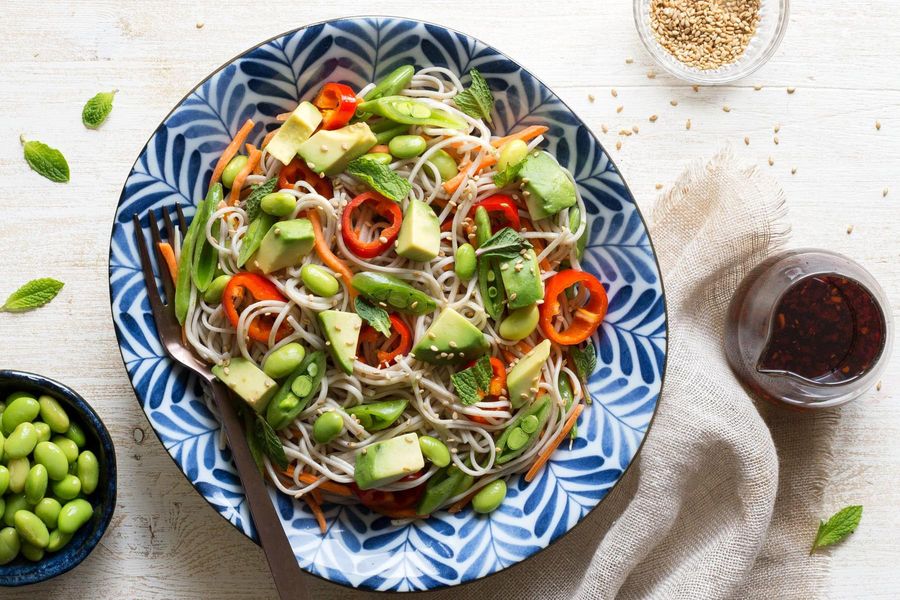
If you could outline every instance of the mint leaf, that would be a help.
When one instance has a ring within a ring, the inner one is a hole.
[[[82,121],[86,128],[93,129],[97,129],[106,119],[110,113],[113,107],[113,99],[118,90],[114,90],[110,92],[102,92],[97,94],[88,100],[84,106],[82,114]]]
[[[470,71],[471,82],[469,88],[458,94],[453,100],[457,107],[463,112],[472,117],[485,119],[489,123],[491,123],[491,114],[494,104],[494,98],[489,86],[484,78],[476,68]]]
[[[518,256],[524,250],[532,249],[532,244],[511,228],[505,227],[492,236],[481,245],[476,252],[477,256],[482,258],[493,257],[509,259]]]
[[[0,311],[13,312],[24,312],[38,308],[48,303],[55,298],[64,285],[61,281],[50,278],[41,278],[30,281],[11,294],[0,308]]]
[[[592,341],[588,340],[587,344],[583,349],[577,346],[570,347],[570,355],[575,365],[578,376],[582,383],[582,388],[584,392],[586,403],[591,403],[591,397],[587,385],[590,377],[596,368],[597,364],[596,350]]]
[[[365,158],[357,158],[349,163],[346,169],[347,173],[366,184],[369,188],[385,197],[400,203],[410,193],[412,186],[408,180],[398,175],[387,166]]]
[[[23,147],[24,157],[31,169],[49,180],[60,183],[68,182],[70,177],[69,166],[64,156],[59,150],[37,141],[26,141],[23,137],[19,137]]]
[[[483,399],[489,388],[492,375],[493,374],[489,357],[483,355],[474,365],[457,373],[451,374],[451,380],[457,395],[464,405],[471,405],[476,403]]]
[[[273,429],[262,415],[257,414],[256,421],[256,435],[261,443],[262,451],[281,469],[287,468],[288,462],[282,443]]]
[[[525,163],[525,158],[517,163],[508,166],[501,171],[496,172],[493,176],[494,184],[499,188],[509,185],[518,175]]]
[[[244,201],[244,209],[247,213],[250,222],[254,221],[258,216],[260,211],[260,204],[263,197],[274,191],[277,184],[277,178],[274,177],[258,185],[253,187],[251,192]]]
[[[382,308],[369,303],[361,297],[357,296],[355,303],[355,309],[358,315],[371,325],[377,331],[381,333],[386,337],[390,337],[391,323],[387,311]]]
[[[837,543],[855,531],[861,519],[863,507],[859,505],[852,505],[842,509],[835,514],[826,522],[822,521],[819,526],[815,540],[810,551],[810,555],[817,549]]]

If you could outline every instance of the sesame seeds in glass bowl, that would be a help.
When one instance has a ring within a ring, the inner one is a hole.
[[[789,10],[789,0],[634,0],[634,19],[641,40],[660,67],[676,77],[697,84],[723,84],[743,78],[761,67],[776,51],[785,33]]]

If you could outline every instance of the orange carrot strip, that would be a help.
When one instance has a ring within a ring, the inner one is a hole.
[[[466,176],[466,173],[471,165],[471,162],[465,161],[459,165],[459,173],[454,177],[443,183],[444,190],[450,194],[454,193],[462,183]],[[485,168],[496,164],[498,158],[495,154],[491,154],[482,157],[477,168],[476,167],[475,173]]]
[[[367,153],[389,153],[389,146],[382,144],[378,145],[374,145]]]
[[[266,147],[267,145],[278,131],[278,129],[274,129],[266,134],[266,136],[264,137],[260,147],[262,149]]]
[[[566,421],[563,428],[552,441],[548,447],[540,453],[536,461],[525,475],[526,482],[531,482],[549,459],[553,453],[567,436],[579,417],[584,408],[584,404],[578,404]]]
[[[390,511],[375,511],[393,519],[412,519],[427,518],[429,515],[420,515],[416,513],[415,509],[411,508],[405,509],[398,509]]]
[[[521,341],[516,344],[516,348],[521,352],[525,354],[532,350],[533,346],[523,341]]]
[[[171,278],[173,284],[177,284],[177,277],[178,265],[173,248],[169,243],[165,242],[158,243],[158,248],[166,263],[168,273]]]
[[[320,489],[316,488],[317,489],[314,489],[309,492],[311,496],[319,505],[323,504],[323,498]]]
[[[302,497],[309,506],[314,515],[322,533],[325,534],[327,531],[327,526],[324,515],[320,505],[318,503],[311,495],[305,493]]]
[[[325,236],[317,210],[309,210],[305,212],[312,225],[314,230],[315,240],[314,245],[317,253],[324,263],[338,273],[344,281],[351,299],[355,299],[357,294],[351,283],[353,274],[348,265],[331,251],[330,246]]]
[[[225,149],[215,167],[210,182],[210,187],[219,181],[222,173],[232,158],[235,156],[254,126],[254,122],[249,118],[237,133],[231,143]]]
[[[249,158],[247,162],[242,169],[236,176],[232,185],[231,192],[229,198],[229,204],[233,206],[239,202],[242,189],[247,176],[250,175],[260,162],[261,153],[256,147],[251,144],[247,144],[246,148],[248,152]]]
[[[544,246],[543,241],[538,238],[533,238],[529,240],[532,244],[534,248],[535,254],[538,255],[544,250]],[[548,271],[552,269],[548,259],[545,257],[541,259],[539,264],[540,268],[544,271]]]
[[[275,120],[280,122],[284,122],[285,121],[289,118],[292,113],[291,111],[282,113],[276,115]]]
[[[516,355],[509,351],[510,350],[502,349],[501,352],[503,355],[507,363],[512,363],[516,361],[517,359]]]
[[[323,480],[317,489],[333,494],[348,497],[352,496],[353,493],[350,487],[339,483],[327,480]],[[303,473],[298,476],[299,481],[308,484],[312,484],[319,480],[316,476],[308,473]],[[293,472],[291,472],[291,476],[293,476]]]
[[[528,141],[546,132],[549,128],[545,126],[529,126],[515,133],[497,139],[491,142],[491,145],[497,148],[510,141],[517,140]]]

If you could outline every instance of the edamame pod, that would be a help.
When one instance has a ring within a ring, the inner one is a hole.
[[[354,288],[365,297],[381,305],[381,303],[399,312],[420,315],[429,313],[435,310],[437,305],[434,299],[424,292],[396,277],[382,273],[368,272],[360,272],[353,276],[351,282]]]
[[[40,411],[40,405],[37,400],[29,396],[21,396],[9,403],[2,415],[2,432],[4,436],[9,436],[16,428],[21,423],[33,421],[38,415]]]
[[[325,354],[321,351],[316,351],[308,354],[297,368],[290,374],[270,401],[266,413],[266,420],[273,429],[277,430],[289,425],[300,412],[306,407],[310,400],[318,391],[326,367]],[[304,394],[298,396],[294,390],[295,385],[302,377],[303,385],[297,385],[297,391],[309,390]]]
[[[44,395],[39,398],[40,414],[42,421],[48,425],[52,431],[62,434],[69,428],[70,422],[69,418],[65,410],[59,402],[54,398],[48,395]]]
[[[14,518],[15,527],[21,539],[37,547],[42,549],[46,547],[49,541],[49,532],[46,526],[35,514],[30,511],[22,509],[16,512]]]
[[[0,565],[4,565],[13,561],[18,555],[21,548],[21,544],[19,536],[15,528],[11,526],[9,526],[0,530]]]
[[[507,494],[507,486],[504,480],[500,479],[489,483],[476,493],[472,500],[472,506],[474,511],[481,514],[486,514],[494,511],[501,505]]]
[[[44,466],[47,470],[49,479],[56,481],[63,479],[68,474],[68,461],[66,456],[62,449],[53,442],[39,442],[36,446],[34,452],[35,461]]]
[[[81,489],[84,494],[89,495],[93,493],[98,485],[100,469],[98,460],[92,451],[86,450],[81,452],[77,460],[77,469],[76,474],[81,483]]]
[[[459,246],[456,253],[455,258],[454,269],[458,277],[463,281],[468,281],[474,276],[477,264],[475,249],[471,244],[466,243]]]
[[[322,444],[328,443],[340,435],[344,428],[344,424],[343,417],[337,412],[333,410],[324,413],[317,418],[313,426],[313,436],[316,442]]]
[[[46,468],[40,464],[32,466],[26,479],[24,490],[26,499],[29,504],[35,505],[43,499],[47,489],[48,483],[48,476]]]
[[[300,276],[304,285],[309,292],[315,295],[325,298],[331,297],[338,293],[340,289],[340,285],[337,279],[326,269],[318,265],[310,264],[306,264],[301,269]]]
[[[58,527],[60,532],[66,534],[73,534],[81,527],[90,520],[93,514],[93,508],[89,502],[83,499],[75,499],[67,503],[63,506],[58,519]]]

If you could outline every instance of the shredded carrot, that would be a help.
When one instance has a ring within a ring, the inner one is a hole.
[[[452,194],[459,188],[465,178],[468,170],[472,163],[469,161],[465,161],[459,164],[459,173],[454,177],[443,183],[443,187],[447,193]],[[498,158],[495,154],[491,154],[482,157],[474,173],[476,173],[485,168],[496,164]]]
[[[289,118],[292,113],[292,111],[288,111],[290,112],[279,113],[281,114],[276,115],[275,120],[280,122],[284,122],[285,121]]]
[[[378,145],[374,145],[367,153],[389,153],[389,146],[382,144]]]
[[[524,341],[521,341],[516,344],[517,349],[524,354],[526,354],[532,350],[533,346]]]
[[[564,424],[563,428],[552,441],[551,444],[540,453],[536,461],[525,475],[525,482],[531,482],[563,440],[565,439],[577,420],[584,408],[584,404],[578,404]]]
[[[167,242],[162,242],[158,244],[158,248],[164,259],[165,260],[168,272],[173,284],[177,284],[177,276],[178,266],[174,251],[171,245]]]
[[[544,250],[544,244],[542,240],[538,238],[533,238],[529,240],[532,244],[534,248],[535,254],[538,255]],[[540,268],[544,271],[551,271],[551,266],[548,259],[545,257],[539,261]]]
[[[467,495],[452,505],[448,509],[449,514],[455,514],[459,512],[469,504],[469,503],[480,490],[477,490]]]
[[[332,252],[326,239],[317,210],[309,210],[305,212],[312,225],[314,230],[315,240],[314,244],[317,253],[324,263],[338,273],[344,281],[351,299],[355,299],[357,294],[351,283],[353,274],[347,264]]]
[[[274,129],[266,134],[261,144],[260,149],[264,149],[278,131],[278,129]]]
[[[210,182],[210,187],[218,182],[225,168],[234,156],[235,156],[253,128],[255,123],[249,118],[237,133],[231,143],[225,149],[215,167]]]
[[[504,358],[507,362],[508,363],[512,363],[516,361],[517,359],[516,355],[509,351],[510,350],[502,349],[501,352],[503,354]]]
[[[309,492],[311,496],[319,505],[323,504],[323,497],[321,492],[319,488],[315,488]]]
[[[317,489],[332,494],[347,497],[354,496],[350,487],[342,484],[324,479],[321,482]],[[310,473],[301,473],[298,477],[299,481],[306,484],[315,483],[321,479]],[[293,478],[295,470],[294,465],[290,465],[289,467],[281,472],[288,477]]]
[[[304,494],[302,497],[309,506],[314,515],[322,533],[325,534],[327,531],[327,526],[324,515],[320,505],[315,499],[315,498],[308,494]]]
[[[491,145],[497,148],[510,141],[517,140],[528,141],[546,132],[549,128],[545,126],[529,126],[515,133],[497,139],[492,141]]]
[[[260,162],[261,153],[256,147],[251,144],[247,144],[246,148],[248,152],[249,159],[242,169],[235,177],[229,198],[229,204],[233,206],[237,204],[240,200],[241,192],[247,176],[251,174]]]

